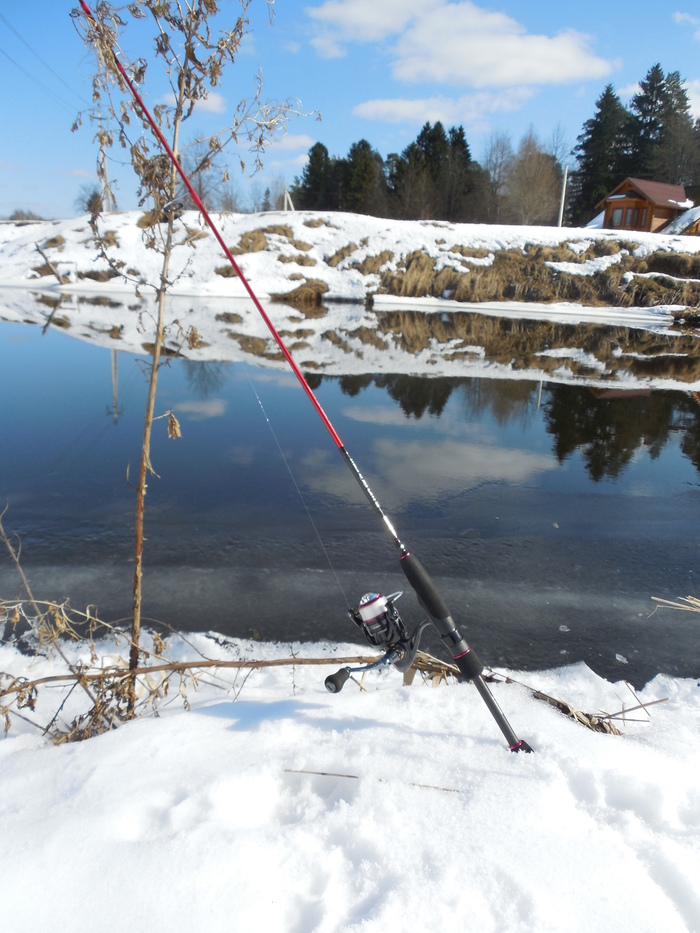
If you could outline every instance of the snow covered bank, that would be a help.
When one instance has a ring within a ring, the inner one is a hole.
[[[433,221],[397,221],[345,213],[272,212],[251,215],[229,214],[215,216],[222,235],[260,298],[290,294],[306,281],[317,282],[327,300],[362,301],[382,290],[397,295],[428,294],[418,284],[408,285],[411,261],[420,253],[435,284],[443,274],[445,294],[431,290],[435,297],[456,297],[466,300],[469,293],[482,287],[462,284],[489,273],[500,255],[528,256],[528,267],[507,269],[504,274],[521,280],[507,283],[516,298],[536,269],[546,272],[545,278],[565,274],[583,281],[632,257],[640,263],[655,254],[692,259],[700,252],[700,238],[635,232],[624,236],[610,231],[564,228],[455,224]],[[27,225],[0,224],[0,285],[53,287],[61,276],[71,292],[94,289],[96,280],[103,291],[133,293],[134,283],[157,283],[160,266],[160,254],[146,246],[148,237],[161,235],[157,227],[145,231],[139,227],[140,211],[105,215],[98,221],[107,254],[100,257],[86,217]],[[183,247],[175,251],[172,267],[173,294],[244,297],[244,287],[231,273],[220,247],[196,212],[186,212],[176,222],[176,239]],[[115,275],[106,256],[130,279],[130,283]],[[624,300],[604,301],[608,304],[630,304]],[[486,293],[473,300],[488,300]]]
[[[8,862],[0,907],[0,927],[70,932],[87,923],[98,933],[130,927],[160,931],[261,929],[275,933],[460,929],[482,931],[679,933],[700,928],[700,790],[700,690],[695,682],[657,676],[639,695],[645,702],[669,698],[624,726],[622,737],[592,733],[514,684],[492,687],[515,729],[536,748],[534,755],[510,754],[476,691],[469,685],[403,687],[396,671],[368,675],[366,693],[350,683],[335,697],[323,690],[328,667],[260,669],[226,693],[201,680],[198,692],[188,691],[192,712],[185,713],[178,695],[158,718],[139,721],[87,742],[55,748],[21,719],[0,744],[0,823]],[[524,681],[585,710],[614,712],[636,703],[625,684],[608,684],[582,665],[522,676]],[[269,645],[192,636],[193,646],[214,657],[289,657],[291,650],[316,657],[329,653],[328,645]],[[0,647],[0,668],[35,675],[57,669],[54,660],[30,665],[8,645]],[[338,645],[338,653],[355,653],[355,646]]]

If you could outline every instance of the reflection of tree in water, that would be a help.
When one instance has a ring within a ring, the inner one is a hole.
[[[646,449],[652,459],[658,458],[673,433],[681,432],[680,449],[700,473],[700,395],[658,391],[635,395],[622,393],[618,396],[583,387],[547,384],[543,391],[542,412],[547,431],[554,437],[554,453],[561,463],[579,449],[588,473],[594,481],[618,477],[639,449]],[[460,389],[466,419],[488,411],[501,427],[511,421],[526,423],[536,410],[539,384],[525,380],[430,378],[405,375],[343,376],[337,380],[342,392],[353,397],[371,385],[384,390],[396,402],[407,417],[419,418],[426,413],[440,417],[453,391]],[[315,389],[327,378],[315,374],[309,381]]]
[[[433,379],[402,374],[393,375],[370,375],[344,376],[339,379],[339,385],[343,394],[353,397],[358,395],[362,390],[372,385],[385,390],[391,399],[397,402],[406,416],[420,418],[427,412],[432,415],[440,416],[453,390],[462,383],[462,380],[439,378]]]
[[[185,374],[188,385],[198,399],[207,399],[215,393],[220,391],[226,380],[228,363],[209,361],[200,361],[184,360]]]
[[[555,437],[554,452],[561,463],[576,450],[580,449],[588,473],[594,481],[618,477],[640,447],[647,449],[651,458],[657,459],[673,431],[682,431],[681,450],[700,470],[700,409],[691,397],[672,392],[655,392],[644,395],[617,397],[598,397],[591,391],[574,387],[549,385],[547,389],[547,401],[543,408],[548,432]]]
[[[420,418],[427,412],[432,415],[440,416],[454,388],[459,384],[459,380],[442,378],[434,379],[417,377],[406,375],[393,375],[375,377],[375,383],[378,388],[384,388],[392,399],[398,403],[405,414],[410,417]]]
[[[681,450],[700,473],[700,393],[694,393],[683,397],[683,411],[684,429],[680,444]]]
[[[540,384],[524,380],[502,380],[470,378],[463,380],[462,387],[467,417],[487,411],[491,413],[500,426],[516,419],[522,423],[527,421],[535,405]]]

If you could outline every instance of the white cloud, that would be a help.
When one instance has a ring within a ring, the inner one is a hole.
[[[316,140],[310,136],[305,134],[285,134],[266,146],[266,151],[277,153],[285,151],[294,152],[300,149],[308,149],[313,146]]]
[[[197,101],[195,108],[195,112],[225,113],[227,109],[227,105],[223,96],[216,92],[210,91],[207,98]],[[175,106],[175,94],[169,93],[162,97],[160,102],[170,106]]]
[[[328,0],[317,7],[307,7],[306,11],[313,19],[322,24],[326,29],[340,34],[340,41],[376,42],[404,30],[412,19],[431,14],[432,10],[442,5],[445,0]]]
[[[417,99],[378,99],[366,101],[353,107],[353,114],[366,119],[382,121],[388,123],[410,123],[421,124],[440,121],[448,125],[466,125],[474,128],[480,126],[491,114],[515,111],[536,93],[530,88],[513,88],[497,92],[480,92],[455,98],[440,97]]]
[[[680,12],[675,12],[672,17],[675,23],[682,26],[700,27],[700,18],[699,18],[688,13]],[[694,39],[700,41],[700,28],[696,28],[694,35]]]
[[[395,36],[395,44],[389,49],[395,78],[407,82],[428,81],[479,88],[498,86],[558,84],[605,77],[614,69],[612,63],[594,55],[589,49],[590,37],[571,29],[552,36],[530,34],[518,21],[503,13],[491,12],[467,0],[330,0],[319,7],[306,10],[321,27],[313,43],[319,53],[331,58],[344,54],[344,42],[380,42]]]
[[[686,82],[686,87],[691,110],[693,117],[700,118],[700,79]]]

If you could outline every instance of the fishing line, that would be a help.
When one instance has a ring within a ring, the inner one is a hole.
[[[383,523],[399,553],[400,566],[421,605],[428,613],[442,640],[465,680],[472,681],[505,738],[511,751],[533,751],[528,743],[518,738],[496,701],[482,675],[484,667],[481,661],[462,635],[436,585],[417,557],[403,543],[360,470],[343,443],[308,382],[236,260],[158,124],[128,73],[108,35],[97,21],[85,0],[80,0],[87,31],[93,33],[93,42],[98,48],[98,54],[109,52],[110,60],[105,63],[106,70],[117,72],[131,96],[141,117],[146,121],[190,195],[200,214],[215,238],[306,395],[371,506]],[[381,598],[388,607],[389,598],[374,594],[366,594]],[[342,683],[330,688],[327,679],[326,686],[330,689],[339,690]],[[381,617],[386,620],[389,616],[388,608]],[[338,673],[347,676],[346,669]]]
[[[322,550],[325,556],[336,583],[348,609],[350,609],[351,605],[341,583],[328,551],[325,545],[300,488],[294,476],[293,472],[280,444],[277,436],[260,397],[250,376],[248,376],[248,380],[273,437],[276,445],[296,491],[302,504]]]

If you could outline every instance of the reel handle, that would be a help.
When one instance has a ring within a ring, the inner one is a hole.
[[[350,676],[350,669],[346,667],[339,670],[334,674],[327,676],[324,682],[327,690],[332,693],[337,693],[341,691],[344,685]]]

